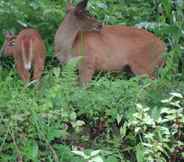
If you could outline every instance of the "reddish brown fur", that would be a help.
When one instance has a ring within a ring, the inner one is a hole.
[[[101,31],[94,32],[93,24],[95,24],[94,19],[91,27],[89,22],[86,26],[86,17],[82,19],[83,23],[81,26],[85,25],[85,30],[80,27],[80,23],[77,27],[76,25],[78,21],[77,17],[74,13],[79,7],[79,5],[75,8],[70,5],[67,14],[63,22],[57,31],[55,37],[55,54],[62,64],[63,63],[67,62],[71,57],[84,56],[83,60],[80,65],[79,69],[81,82],[84,84],[92,79],[94,72],[99,71],[120,71],[128,65],[131,69],[133,73],[137,75],[146,74],[152,78],[154,77],[154,72],[156,68],[160,66],[163,62],[161,56],[165,49],[165,44],[158,38],[151,33],[144,30],[126,26],[119,25],[109,26],[104,26]],[[79,3],[87,2],[85,0]],[[84,8],[80,8],[80,10],[85,10]],[[90,21],[90,19],[87,20]]]
[[[160,39],[156,37],[151,33],[144,30],[131,27],[123,26],[105,26],[100,33],[92,32],[86,32],[82,33],[83,35],[83,40],[81,40],[80,33],[77,37],[73,44],[74,52],[73,53],[73,57],[84,55],[84,59],[80,66],[80,78],[82,83],[88,82],[92,77],[95,71],[120,71],[127,65],[129,65],[133,73],[137,75],[147,74],[149,77],[153,78],[154,76],[155,69],[163,64],[162,54],[165,50],[165,45]],[[81,53],[81,45],[83,48],[83,53]]]
[[[29,69],[26,69],[25,66],[25,60],[30,61],[30,62],[33,67],[33,75],[32,80],[39,80],[43,72],[44,68],[45,57],[46,51],[44,43],[40,35],[36,30],[32,29],[25,29],[18,34],[15,41],[15,47],[9,47],[8,44],[8,40],[6,40],[7,42],[7,44],[4,49],[6,55],[9,55],[14,57],[17,71],[23,81],[29,81],[31,76]],[[32,50],[32,60],[30,57],[31,57],[31,53],[30,50]],[[24,51],[25,49],[25,55],[24,53],[23,49]],[[32,41],[32,45],[31,43]]]

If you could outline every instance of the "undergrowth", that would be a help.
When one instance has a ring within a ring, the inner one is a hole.
[[[96,80],[93,80],[88,87],[83,88],[78,85],[76,70],[77,60],[73,60],[61,70],[58,67],[46,72],[39,86],[27,87],[17,78],[15,71],[10,72],[7,76],[3,75],[4,71],[0,71],[1,75],[0,94],[0,131],[0,150],[1,152],[0,161],[13,161],[20,159],[39,161],[85,161],[83,158],[74,154],[70,150],[81,150],[89,152],[93,150],[101,150],[97,156],[105,161],[124,161],[128,160],[133,161],[151,161],[158,159],[161,161],[168,161],[176,148],[183,147],[183,124],[184,120],[183,111],[183,93],[184,87],[181,82],[165,80],[151,80],[146,77],[134,77],[128,80],[116,79],[111,79],[105,75]]]

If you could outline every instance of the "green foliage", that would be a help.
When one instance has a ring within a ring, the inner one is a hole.
[[[177,93],[170,93],[171,97],[169,99],[163,100],[162,99],[162,103],[164,103],[163,108],[162,108],[160,113],[157,113],[156,119],[152,118],[148,113],[150,109],[149,107],[145,107],[145,109],[142,105],[138,104],[137,107],[137,111],[138,112],[134,113],[135,120],[129,122],[128,126],[129,128],[134,130],[135,136],[139,136],[140,140],[140,144],[137,145],[136,149],[136,153],[138,161],[151,161],[157,160],[156,161],[164,162],[168,161],[164,158],[169,156],[167,152],[172,152],[175,148],[177,146],[183,146],[184,144],[183,142],[177,139],[173,138],[173,136],[177,136],[180,135],[183,129],[184,123],[184,115],[182,114],[183,110],[183,101],[184,97],[181,94]]]
[[[162,162],[180,159],[184,158],[182,153],[178,151],[184,147],[183,139],[184,111],[184,34],[184,6],[183,1],[177,1],[165,0],[161,1],[155,0],[115,0],[91,0],[88,7],[91,13],[106,24],[123,24],[134,25],[138,27],[143,27],[154,33],[166,42],[168,50],[165,55],[166,66],[158,72],[158,79],[154,80],[150,80],[146,76],[134,77],[127,80],[125,75],[121,74],[116,76],[109,74],[102,75],[98,74],[90,84],[85,88],[79,86],[76,68],[81,59],[74,59],[65,66],[61,68],[54,64],[48,63],[51,67],[47,66],[40,84],[36,86],[32,86],[26,87],[19,78],[13,65],[11,69],[7,60],[2,59],[0,67],[0,161],[5,162],[12,161],[30,161],[39,162],[43,161],[78,162],[148,162],[157,161]],[[13,0],[0,0],[0,46],[3,41],[3,31],[10,30],[18,32],[24,27],[33,27],[38,29],[41,33],[47,46],[49,56],[53,54],[53,41],[54,35],[65,14],[65,7],[66,1],[60,0],[50,1],[52,0]]]

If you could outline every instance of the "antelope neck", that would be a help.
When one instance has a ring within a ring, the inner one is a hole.
[[[56,42],[59,42],[57,43],[60,47],[58,48],[61,49],[59,52],[60,55],[66,54],[70,52],[72,52],[72,50],[73,42],[74,42],[76,37],[79,32],[79,27],[77,22],[75,21],[77,21],[75,17],[71,15],[67,15],[67,16],[59,29],[58,33],[58,37],[56,38]]]

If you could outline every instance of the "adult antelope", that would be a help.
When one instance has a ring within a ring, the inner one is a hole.
[[[89,12],[85,9],[87,4],[88,0],[83,0],[74,8],[69,0],[67,6],[67,13],[63,21],[60,26],[55,35],[55,54],[58,59],[61,63],[66,63],[70,58],[79,56],[83,56],[83,60],[80,64],[79,69],[80,81],[84,84],[91,80],[94,72],[99,71],[120,71],[128,66],[135,75],[147,74],[150,77],[154,77],[154,72],[156,68],[162,65],[163,61],[161,56],[165,49],[165,44],[158,38],[151,33],[142,29],[120,25],[104,26],[102,27],[101,23],[97,22],[93,17],[89,15]]]
[[[7,56],[11,56],[14,58],[16,66],[17,71],[20,76],[22,80],[27,82],[30,81],[31,77],[31,69],[33,69],[33,75],[32,80],[39,80],[43,72],[44,68],[45,57],[46,51],[44,43],[40,35],[36,30],[32,29],[23,29],[16,37],[13,33],[7,32],[5,35],[5,40],[3,45],[1,49],[1,53],[3,53]]]

